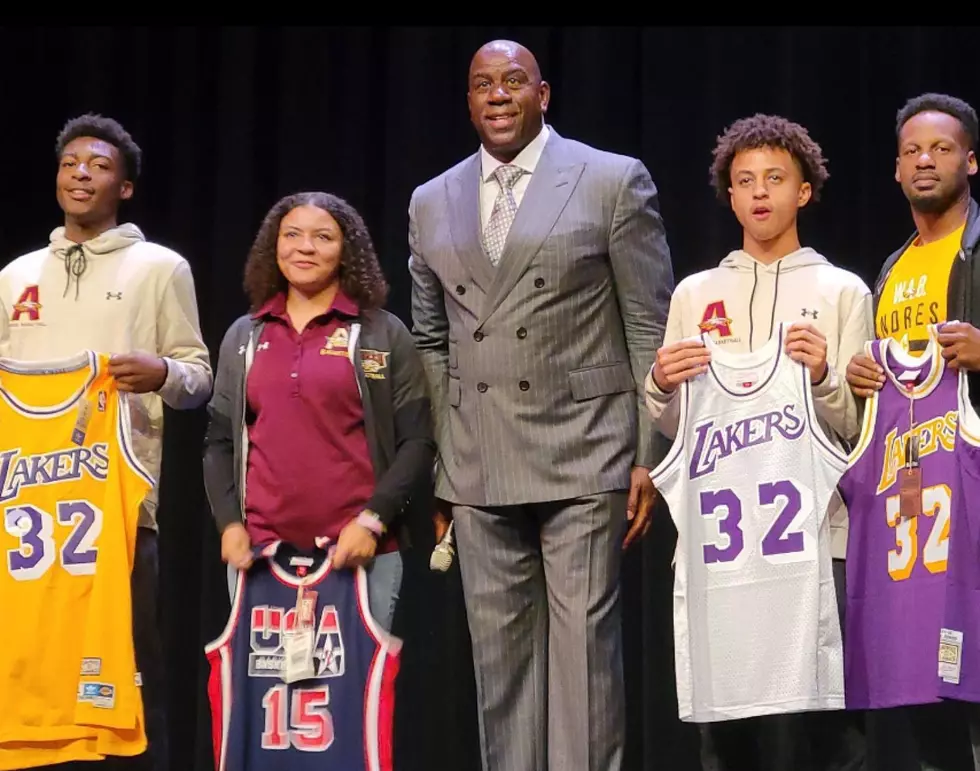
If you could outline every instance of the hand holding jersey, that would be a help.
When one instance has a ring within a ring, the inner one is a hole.
[[[785,346],[786,353],[795,361],[806,366],[810,374],[811,382],[816,383],[820,382],[826,377],[828,369],[827,356],[827,339],[823,332],[811,324],[807,323],[795,323],[788,328]]]
[[[243,523],[233,523],[222,532],[221,539],[221,559],[236,570],[246,570],[252,565],[253,557],[250,537]]]
[[[943,325],[939,331],[938,340],[942,348],[942,356],[950,367],[970,371],[980,371],[980,330],[965,322],[953,321]]]
[[[846,369],[846,379],[856,397],[869,398],[884,385],[885,379],[882,368],[864,353],[860,353],[853,356]]]
[[[139,351],[130,353],[112,356],[109,363],[109,373],[116,381],[120,391],[138,393],[149,393],[158,391],[165,384],[168,371],[167,365],[162,357]]]
[[[702,339],[698,337],[679,341],[662,347],[658,350],[652,376],[657,386],[666,393],[674,391],[681,383],[706,372],[711,360],[711,356]],[[812,382],[820,382],[827,374],[827,338],[821,331],[809,323],[795,323],[788,327],[784,350],[794,361],[805,364],[810,372]]]
[[[366,567],[374,557],[377,549],[377,538],[372,532],[355,520],[351,520],[341,531],[338,537],[336,548],[333,554],[333,567],[337,569],[361,567]]]
[[[652,376],[657,386],[665,393],[673,392],[681,383],[707,371],[710,360],[710,354],[700,337],[691,339],[683,339],[662,347],[658,350]]]
[[[938,334],[938,342],[942,348],[942,356],[952,368],[970,371],[980,371],[980,330],[967,323],[955,321],[944,324]],[[854,356],[847,367],[846,378],[855,395],[862,398],[869,398],[885,384],[885,377],[881,368],[874,360],[862,353]]]

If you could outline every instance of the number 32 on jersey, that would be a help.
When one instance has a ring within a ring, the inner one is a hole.
[[[919,557],[920,530],[930,529],[922,551],[922,563],[929,572],[934,574],[946,572],[947,567],[952,491],[946,484],[941,484],[924,488],[921,493],[922,515],[902,519],[900,512],[900,498],[898,494],[886,498],[886,514],[889,527],[895,530],[896,548],[888,552],[888,572],[893,581],[903,581],[911,576]]]
[[[103,512],[89,501],[83,500],[59,501],[54,514],[29,504],[7,507],[4,511],[4,528],[8,534],[19,540],[18,547],[7,551],[7,570],[15,580],[26,581],[39,579],[58,561],[63,569],[73,576],[93,575],[96,570],[97,549],[96,543],[103,527]],[[57,533],[55,522],[58,529],[64,529],[64,533]]]
[[[759,554],[773,565],[815,560],[817,555],[817,547],[814,537],[805,530],[806,521],[814,513],[813,492],[795,479],[762,482],[753,487],[751,497],[739,494],[730,488],[700,492],[700,513],[710,525],[703,547],[704,564],[711,570],[738,570],[756,549],[746,543],[746,530],[757,532],[760,526],[763,534],[759,541]]]

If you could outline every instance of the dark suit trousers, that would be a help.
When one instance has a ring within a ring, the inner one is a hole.
[[[627,493],[615,492],[558,502],[483,509],[457,505],[453,510],[458,556],[473,649],[479,710],[479,729],[484,771],[622,771],[625,723],[619,578]]]

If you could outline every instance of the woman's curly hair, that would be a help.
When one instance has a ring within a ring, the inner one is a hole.
[[[735,157],[739,152],[767,147],[785,149],[800,166],[804,181],[810,183],[812,200],[818,202],[821,189],[829,176],[821,147],[812,139],[805,128],[780,116],[758,114],[735,121],[717,140],[710,171],[711,183],[720,201],[726,204],[730,202],[731,166]]]
[[[383,307],[387,299],[389,288],[382,271],[367,227],[357,210],[344,200],[334,195],[322,192],[303,192],[286,196],[277,202],[265,216],[250,250],[244,269],[244,289],[250,301],[251,311],[256,311],[277,294],[287,290],[288,284],[277,263],[277,244],[281,221],[291,210],[304,205],[313,206],[329,213],[341,229],[343,240],[340,269],[340,286],[342,291],[363,309]]]

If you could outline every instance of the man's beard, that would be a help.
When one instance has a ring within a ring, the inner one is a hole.
[[[937,196],[920,196],[913,190],[909,198],[910,203],[913,209],[922,214],[941,214],[953,206],[963,195],[964,191],[963,186],[948,192]]]

